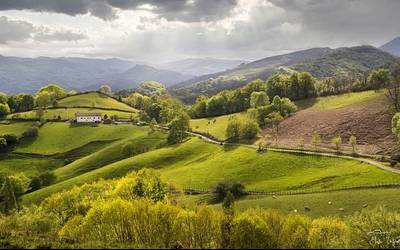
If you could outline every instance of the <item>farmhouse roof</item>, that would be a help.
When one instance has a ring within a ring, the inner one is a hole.
[[[77,117],[98,117],[103,115],[100,113],[79,113],[79,112],[74,115]]]

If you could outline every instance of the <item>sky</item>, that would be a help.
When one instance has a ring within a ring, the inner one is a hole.
[[[27,57],[50,56],[109,58],[115,57],[153,63],[171,61],[187,58],[209,57],[218,58],[251,60],[313,47],[329,47],[333,48],[369,44],[377,47],[400,35],[400,0],[147,0],[0,0],[0,55]]]

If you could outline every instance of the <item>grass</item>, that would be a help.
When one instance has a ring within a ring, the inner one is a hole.
[[[44,158],[36,158],[25,156],[10,155],[12,156],[0,158],[0,173],[4,173],[14,175],[12,174],[17,174],[22,173],[29,177],[35,176],[46,171],[50,171],[55,169],[64,165],[64,161],[62,159]]]
[[[134,144],[136,148],[146,151],[149,151],[165,143],[166,139],[166,134],[161,132],[148,133],[149,129],[143,129],[143,133],[137,133],[129,138],[121,140],[111,143],[103,148],[96,152],[71,163],[63,167],[56,170],[55,172],[58,181],[66,180],[101,167],[114,162],[121,160],[127,157],[127,156],[123,154],[122,149],[126,144],[130,143]]]
[[[397,211],[400,209],[400,202],[399,189],[393,188],[384,189],[384,188],[374,189],[350,190],[324,193],[283,196],[278,196],[274,199],[273,197],[247,197],[235,203],[235,209],[241,211],[254,207],[278,209],[288,213],[297,210],[298,213],[306,214],[313,217],[330,216],[336,216],[340,217],[350,215],[357,211],[364,209],[364,205],[368,205],[368,208],[373,208],[377,206],[385,206],[388,210]],[[309,207],[310,211],[305,211],[305,207]],[[339,211],[340,207],[344,209],[344,211]],[[332,201],[332,205],[328,204]],[[216,205],[216,207],[220,207],[220,205]]]
[[[190,122],[191,129],[195,132],[197,132],[206,133],[211,135],[220,140],[225,140],[226,138],[226,130],[228,122],[231,116],[235,116],[239,119],[243,119],[243,120],[247,118],[247,116],[246,111],[242,113],[232,114],[215,117],[211,118],[193,119]]]
[[[143,129],[139,127],[131,125],[99,125],[97,128],[90,125],[75,125],[67,123],[62,123],[58,122],[54,123],[49,122],[42,126],[39,130],[39,135],[36,139],[24,142],[17,148],[16,152],[40,154],[49,155],[66,152],[85,145],[92,141],[107,140],[115,140],[129,137],[136,134],[140,134],[144,133]]]
[[[328,110],[342,108],[372,100],[376,98],[384,95],[383,91],[378,92],[372,91],[366,91],[362,92],[347,93],[339,95],[323,97],[313,98],[296,102],[296,105],[298,105],[299,109],[320,110]]]
[[[227,178],[243,183],[248,190],[271,191],[276,191],[302,189],[328,189],[351,185],[358,185],[377,184],[383,180],[387,182],[400,183],[400,176],[356,161],[330,157],[289,154],[285,153],[271,152],[260,154],[253,149],[244,147],[220,146],[204,142],[196,138],[192,138],[185,143],[156,150],[145,153],[113,163],[27,195],[23,199],[24,203],[38,202],[53,193],[68,189],[74,186],[102,179],[122,177],[131,171],[146,167],[159,169],[162,179],[180,186],[207,189],[211,189],[220,181]]]
[[[136,112],[137,110],[131,107],[124,103],[118,101],[105,95],[95,92],[90,93],[77,95],[72,96],[62,99],[58,102],[58,105],[64,107],[85,107],[110,108],[122,110],[132,112]]]
[[[70,120],[75,118],[75,114],[78,112],[84,113],[91,112],[101,113],[103,117],[107,113],[108,117],[116,115],[120,118],[125,118],[127,119],[137,115],[137,113],[132,111],[133,112],[128,112],[109,110],[104,110],[93,108],[60,108],[56,109],[48,109],[44,111],[43,119],[56,119],[59,115],[64,120]],[[14,113],[7,116],[7,119],[11,119],[13,117],[17,117],[23,119],[33,119],[37,118],[36,110],[29,111],[20,113]]]
[[[22,135],[27,129],[29,127],[34,123],[32,122],[14,122],[10,123],[1,123],[0,126],[0,137],[1,135],[10,134],[14,134],[19,137],[23,136]]]

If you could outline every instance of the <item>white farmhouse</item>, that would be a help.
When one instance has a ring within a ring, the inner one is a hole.
[[[99,113],[76,113],[75,116],[76,122],[81,123],[98,123],[102,121],[102,115]]]

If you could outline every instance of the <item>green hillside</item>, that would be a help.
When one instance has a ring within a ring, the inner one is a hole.
[[[347,107],[353,105],[365,102],[372,101],[377,98],[381,97],[385,94],[383,90],[378,92],[370,90],[370,91],[347,93],[339,95],[330,96],[314,98],[303,100],[296,102],[296,104],[300,109],[321,110],[327,110]]]
[[[217,117],[210,118],[192,119],[190,122],[190,126],[192,130],[192,131],[207,134],[209,134],[220,140],[225,140],[226,138],[226,130],[229,119],[234,116],[238,118],[239,120],[247,118],[247,116],[246,112],[242,113],[241,113],[225,115]]]
[[[14,174],[18,174],[22,173],[28,177],[34,176],[44,172],[53,170],[64,165],[64,160],[60,159],[46,158],[38,158],[26,156],[12,155],[5,157],[0,157],[0,174],[4,173],[13,175]]]
[[[383,181],[387,182],[400,183],[400,176],[357,161],[328,157],[290,154],[286,153],[269,152],[264,154],[257,153],[254,149],[244,147],[222,146],[207,143],[199,139],[193,138],[185,143],[155,150],[113,163],[24,196],[22,201],[26,204],[39,201],[53,193],[102,178],[114,178],[123,176],[131,171],[146,167],[159,169],[163,180],[185,187],[208,189],[212,188],[220,181],[227,178],[243,183],[250,190],[268,191],[322,189],[329,189],[352,185],[362,185],[375,184]]]
[[[27,129],[29,127],[34,123],[32,122],[13,122],[11,123],[0,123],[0,137],[1,135],[10,134],[14,134],[19,137],[22,136],[22,135]]]
[[[131,125],[101,125],[97,126],[85,125],[78,125],[66,123],[54,122],[56,123],[47,123],[39,129],[39,136],[33,140],[25,141],[20,145],[16,151],[24,153],[44,154],[49,155],[59,153],[63,153],[84,145],[93,141],[122,139],[137,134],[144,134],[147,132],[141,128]]]
[[[91,108],[59,108],[55,109],[48,109],[44,110],[43,119],[57,119],[59,115],[62,120],[70,120],[75,118],[75,114],[79,112],[84,113],[89,113],[93,112],[102,114],[102,116],[107,115],[108,117],[117,115],[120,119],[121,118],[129,119],[136,116],[137,114],[136,112],[120,111]],[[12,119],[13,117],[23,119],[37,119],[37,111],[34,110],[20,113],[14,113],[7,116],[8,119]]]
[[[125,104],[103,94],[96,92],[91,92],[84,94],[80,94],[72,96],[59,100],[58,105],[62,107],[81,107],[102,108],[115,109],[132,112],[136,112],[137,110]]]

